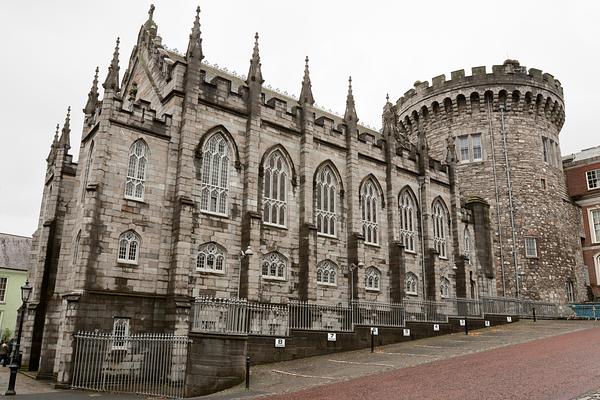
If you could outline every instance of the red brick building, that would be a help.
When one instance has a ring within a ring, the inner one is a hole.
[[[582,209],[582,221],[583,227],[582,242],[584,261],[589,270],[590,283],[595,297],[600,297],[600,145],[563,158],[563,163],[569,195]]]

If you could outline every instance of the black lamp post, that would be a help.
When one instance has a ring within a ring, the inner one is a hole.
[[[19,368],[21,364],[20,346],[20,342],[22,333],[23,321],[24,321],[26,305],[32,292],[32,287],[27,280],[26,284],[21,287],[21,298],[22,300],[21,313],[17,338],[17,340],[11,360],[10,371],[9,385],[7,391],[5,392],[5,396],[12,395],[16,394],[15,390],[15,386],[17,374]]]

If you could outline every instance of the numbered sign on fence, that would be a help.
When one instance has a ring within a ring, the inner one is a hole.
[[[275,347],[278,348],[285,348],[285,339],[283,338],[276,338],[275,341]]]
[[[511,323],[512,321],[512,317],[511,316],[507,316],[506,319],[508,323]]]
[[[433,330],[435,331],[439,331],[440,329],[439,324],[434,324],[433,326]]]
[[[330,342],[336,342],[337,338],[337,337],[336,333],[328,333],[327,336],[327,340]]]
[[[485,323],[485,327],[490,327],[490,321],[486,320]]]
[[[410,337],[411,333],[410,334],[410,329],[403,329],[403,336],[408,337]]]
[[[376,327],[371,327],[371,335],[376,336],[378,335],[378,328]]]
[[[459,320],[460,326],[465,326],[466,322],[465,323],[465,319],[461,319]]]

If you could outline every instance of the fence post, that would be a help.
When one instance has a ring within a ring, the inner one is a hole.
[[[468,329],[468,317],[465,316],[465,335],[468,335],[469,334]]]
[[[248,355],[246,358],[246,372],[245,389],[248,390],[249,390],[250,380],[250,358]]]
[[[374,351],[374,336],[372,328],[371,329],[371,353],[375,352]]]
[[[532,308],[533,316],[533,321],[536,322],[536,312],[535,307]]]

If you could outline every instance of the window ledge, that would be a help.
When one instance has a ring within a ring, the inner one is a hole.
[[[332,287],[337,287],[337,284],[333,283],[327,283],[321,282],[317,282],[317,285],[321,286]]]
[[[137,266],[139,262],[135,261],[119,260],[117,260],[118,266],[125,267],[130,267]]]
[[[444,256],[438,256],[439,259],[444,260],[448,260],[448,257]]]
[[[417,252],[413,250],[405,250],[405,253],[413,255],[417,255]]]
[[[286,281],[286,278],[282,277],[269,276],[261,275],[261,278],[264,280],[280,281],[281,282]]]
[[[196,272],[208,274],[223,275],[225,275],[225,271],[220,271],[205,269],[196,268]]]
[[[365,290],[371,292],[380,292],[380,289],[374,288],[370,288],[366,287]]]
[[[419,295],[418,294],[414,292],[406,292],[406,295],[415,297]]]
[[[125,200],[130,201],[131,201],[142,204],[147,204],[144,200],[143,198],[138,198],[130,197],[125,195],[124,198]]]
[[[223,214],[215,212],[213,212],[205,210],[200,210],[201,213],[206,215],[215,217],[229,219],[229,218],[228,214]]]
[[[263,226],[270,228],[272,228],[284,230],[288,230],[287,226],[283,225],[279,225],[263,221]]]
[[[366,240],[364,244],[368,246],[379,248],[381,248],[381,245],[377,243],[366,242]]]
[[[335,235],[320,233],[318,231],[317,236],[320,237],[331,239],[335,239],[338,240],[338,237]]]

